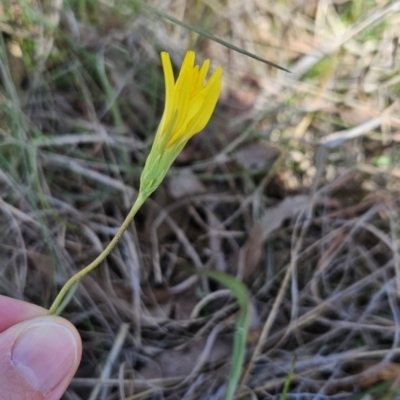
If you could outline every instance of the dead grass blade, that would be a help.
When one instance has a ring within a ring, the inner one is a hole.
[[[196,33],[224,46],[230,49],[254,59],[261,62],[286,72],[291,72],[283,67],[262,58],[230,43],[213,35],[205,30],[194,26],[179,20],[176,18],[147,4],[146,4],[139,0],[131,0],[135,3],[139,5],[145,9],[173,23],[181,26]]]

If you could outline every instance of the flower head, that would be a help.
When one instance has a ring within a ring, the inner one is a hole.
[[[178,78],[175,80],[169,54],[165,52],[161,52],[161,57],[165,81],[165,109],[155,137],[153,145],[142,173],[140,191],[148,193],[148,195],[156,189],[165,176],[172,163],[190,138],[203,129],[210,119],[220,95],[221,87],[222,67],[217,67],[207,82],[206,77],[211,62],[207,59],[201,67],[195,64],[195,53],[191,50],[185,55]]]
[[[165,110],[160,125],[158,135],[162,136],[170,130],[167,146],[171,146],[176,142],[181,140],[186,142],[194,135],[202,130],[208,122],[213,112],[220,94],[221,88],[221,82],[222,68],[218,66],[207,83],[205,80],[210,64],[210,60],[206,60],[201,67],[194,65],[195,59],[195,53],[189,50],[184,58],[178,79],[175,81],[169,54],[165,52],[160,53],[164,72],[166,97],[165,104]]]

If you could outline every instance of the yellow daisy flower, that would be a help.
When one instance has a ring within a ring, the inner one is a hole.
[[[209,67],[210,61],[206,60],[201,67],[194,65],[195,59],[195,53],[189,50],[184,58],[178,79],[175,82],[169,54],[165,52],[160,53],[164,72],[166,97],[165,104],[165,110],[159,128],[158,135],[163,135],[170,130],[169,139],[166,146],[170,146],[179,140],[183,140],[187,142],[192,136],[204,129],[210,118],[214,110],[221,91],[221,82],[222,68],[218,66],[207,83],[205,80]]]
[[[140,190],[141,194],[147,196],[156,189],[165,176],[172,163],[190,138],[204,128],[210,119],[220,95],[221,89],[222,67],[217,67],[207,82],[206,77],[211,62],[207,59],[201,67],[195,64],[195,55],[194,51],[189,51],[184,58],[178,78],[175,83],[173,71],[169,54],[165,52],[161,52],[161,57],[165,80],[165,109],[155,137],[153,145],[142,173]]]

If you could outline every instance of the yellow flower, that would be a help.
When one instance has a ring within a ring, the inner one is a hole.
[[[165,110],[159,128],[158,135],[163,135],[170,131],[167,146],[170,146],[180,140],[187,142],[191,137],[202,130],[208,122],[214,110],[221,91],[221,82],[222,68],[218,66],[207,83],[205,83],[205,78],[209,69],[210,61],[206,60],[201,67],[194,65],[195,54],[192,50],[186,53],[177,81],[175,82],[169,54],[165,52],[160,53],[164,72],[166,97],[165,104]]]
[[[164,72],[165,84],[165,109],[155,137],[153,145],[145,165],[141,178],[140,193],[147,196],[156,189],[165,176],[172,163],[190,138],[205,127],[212,115],[221,92],[222,67],[217,67],[207,82],[206,77],[211,62],[207,59],[201,67],[194,65],[195,55],[194,51],[189,51],[184,58],[178,78],[175,83],[170,57],[168,53],[162,51],[161,58]]]

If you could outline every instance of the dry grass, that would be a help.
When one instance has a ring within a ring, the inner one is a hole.
[[[210,126],[188,144],[164,183],[138,215],[133,226],[104,264],[79,284],[61,313],[78,327],[84,342],[83,362],[64,399],[222,399],[226,385],[237,306],[227,289],[205,279],[198,279],[181,272],[185,266],[220,270],[238,276],[248,287],[252,308],[251,325],[242,380],[236,399],[279,399],[293,362],[294,369],[285,399],[400,399],[398,378],[400,371],[400,294],[399,219],[400,63],[398,52],[400,1],[219,1],[179,0],[146,2],[166,13],[209,32],[230,43],[289,69],[291,73],[278,71],[122,0],[111,6],[98,0],[25,2],[3,2],[0,23],[5,43],[0,43],[0,293],[48,307],[66,279],[93,259],[116,232],[135,196],[139,176],[163,107],[163,84],[157,52],[168,49],[177,64],[188,47],[224,67],[224,93]]]

